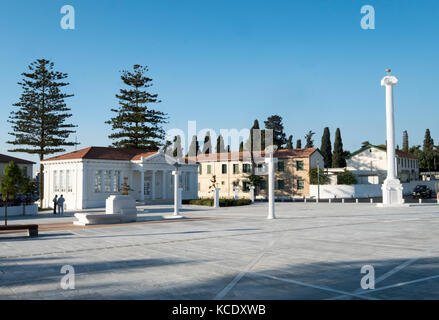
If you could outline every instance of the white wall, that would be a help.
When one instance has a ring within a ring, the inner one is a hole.
[[[382,195],[381,184],[358,184],[354,185],[320,185],[320,198],[324,199],[327,198],[352,198],[381,197]],[[432,189],[435,193],[435,183],[438,183],[438,181],[414,181],[409,183],[403,183],[403,194],[406,195],[412,192],[416,185],[421,184],[426,185]],[[318,185],[310,185],[310,197],[317,197],[318,191]]]
[[[19,206],[9,207],[8,205],[7,211],[8,217],[13,216],[26,216],[37,215],[38,213],[38,207],[35,203],[34,205]],[[4,207],[0,207],[0,217],[4,217],[5,215],[5,209]]]

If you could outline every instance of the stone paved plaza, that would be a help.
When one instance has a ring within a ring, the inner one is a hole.
[[[55,217],[46,213],[36,218],[10,220],[11,223],[40,223],[40,238],[31,239],[21,236],[0,234],[0,299],[439,299],[439,205],[420,205],[396,209],[377,207],[371,204],[283,203],[276,203],[277,220],[266,220],[267,203],[259,203],[251,206],[215,209],[191,206],[184,206],[185,219],[177,221],[144,221],[149,216],[171,213],[171,206],[143,207],[150,211],[140,215],[137,223],[96,227],[69,227],[74,217]],[[60,281],[63,276],[60,272],[62,265],[73,265],[76,275],[75,290],[61,290]],[[363,265],[372,265],[375,270],[376,283],[375,290],[362,291],[360,282],[363,275],[360,271]]]

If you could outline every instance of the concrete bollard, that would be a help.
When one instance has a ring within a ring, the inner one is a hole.
[[[356,202],[357,205],[359,203],[359,199],[357,197]]]
[[[331,200],[333,199],[329,198],[329,203],[333,202]]]
[[[419,204],[422,204],[422,199],[420,197],[419,202]]]
[[[373,202],[373,198],[372,199],[371,197],[370,202],[372,205],[374,201]]]
[[[345,199],[343,197],[342,202],[343,203],[345,203]]]
[[[304,198],[304,203],[308,202],[307,201],[307,198],[305,196]]]

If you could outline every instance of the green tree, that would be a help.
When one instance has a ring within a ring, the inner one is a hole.
[[[245,142],[241,141],[239,147],[239,152],[243,152],[244,150],[244,143]]]
[[[220,134],[217,139],[216,150],[217,153],[224,153],[225,151],[225,147],[224,140],[221,134]]]
[[[266,121],[264,121],[265,127],[267,129],[271,129],[273,132],[273,144],[277,146],[279,150],[280,149],[284,146],[287,141],[286,136],[284,132],[284,127],[282,123],[282,117],[278,115],[273,115],[269,117],[268,117]]]
[[[305,136],[306,141],[306,145],[305,148],[312,148],[314,147],[313,136],[315,133],[310,130]]]
[[[323,172],[325,171],[320,168],[314,167],[309,171],[310,183],[312,185],[316,185],[321,184],[319,185],[324,185],[329,183],[329,177]],[[319,180],[318,178],[319,176]]]
[[[420,161],[420,167],[424,170],[431,171],[435,170],[435,160],[434,141],[431,137],[430,130],[426,129],[424,140],[422,153]]]
[[[327,168],[331,168],[332,166],[332,146],[330,136],[330,131],[328,127],[325,127],[321,142],[321,149],[320,149],[324,157],[324,167]]]
[[[172,155],[178,159],[182,158],[183,156],[183,149],[181,143],[181,137],[182,136],[178,135],[174,137],[173,146],[173,153]]]
[[[410,152],[409,151],[409,147],[408,132],[405,130],[403,133],[403,147],[402,151],[406,153]]]
[[[213,153],[212,150],[212,145],[211,140],[210,131],[207,131],[205,136],[204,141],[202,152],[202,154],[209,154]]]
[[[199,144],[196,135],[193,135],[191,143],[188,150],[188,156],[191,157],[196,157],[199,153]]]
[[[42,163],[46,155],[66,151],[63,147],[76,145],[76,142],[68,141],[69,136],[73,133],[76,126],[66,122],[72,115],[64,100],[74,95],[61,92],[63,88],[69,85],[69,83],[62,81],[68,77],[67,73],[58,72],[54,70],[54,63],[45,59],[38,59],[30,64],[27,72],[22,73],[22,81],[18,83],[22,87],[22,92],[19,102],[12,105],[18,109],[11,112],[8,122],[11,123],[13,132],[8,133],[15,138],[6,142],[15,146],[23,146],[8,150],[11,152],[21,152],[38,155],[40,162],[40,174],[39,187],[40,207],[42,207],[44,196],[44,167]]]
[[[291,134],[288,138],[286,145],[286,149],[287,149],[291,150],[294,149],[293,144],[293,137]]]
[[[352,173],[352,172],[345,170],[345,171],[338,174],[337,177],[337,184],[342,185],[348,185],[357,184],[357,180],[353,174]]]
[[[19,193],[23,190],[23,186],[24,178],[23,172],[16,163],[11,161],[4,169],[4,175],[0,179],[0,192],[2,196],[2,200],[5,201],[5,225],[7,225],[7,212],[8,202],[16,198]]]
[[[346,156],[343,150],[343,144],[341,136],[341,133],[339,128],[337,128],[336,131],[334,145],[334,151],[332,157],[332,167],[335,168],[341,168],[346,167]]]
[[[113,140],[112,146],[119,148],[128,148],[147,149],[153,151],[158,150],[163,144],[165,133],[162,125],[167,123],[167,115],[160,111],[154,109],[150,106],[161,102],[158,98],[158,94],[152,94],[148,92],[152,84],[152,79],[145,75],[148,71],[148,67],[135,64],[132,71],[124,70],[121,75],[122,82],[129,88],[125,89],[120,89],[120,93],[115,95],[119,101],[119,106],[110,110],[117,114],[106,123],[110,125],[113,132],[108,137]]]
[[[298,139],[296,143],[296,147],[297,149],[301,149],[302,148],[302,144],[301,139]]]

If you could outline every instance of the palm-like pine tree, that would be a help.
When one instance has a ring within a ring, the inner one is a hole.
[[[42,207],[44,195],[44,186],[43,165],[41,162],[46,155],[65,151],[64,146],[75,146],[76,142],[66,141],[74,131],[75,125],[65,122],[71,117],[70,110],[64,100],[74,95],[63,93],[61,89],[70,84],[62,81],[68,77],[67,73],[54,71],[54,63],[45,59],[38,59],[28,66],[29,71],[22,73],[23,79],[18,83],[22,88],[23,91],[19,101],[13,105],[17,110],[11,112],[8,122],[12,124],[12,128],[13,132],[8,133],[15,138],[7,143],[17,146],[23,146],[8,150],[11,152],[21,152],[39,155],[40,165],[39,194],[40,192],[40,207]]]
[[[145,75],[148,71],[148,67],[135,64],[132,71],[122,71],[121,79],[128,89],[120,89],[120,93],[115,95],[119,100],[119,107],[111,110],[115,112],[116,116],[105,122],[111,125],[113,133],[109,135],[110,139],[115,140],[111,146],[122,148],[128,148],[147,149],[153,151],[158,150],[163,144],[165,133],[162,125],[167,123],[167,115],[160,111],[153,109],[150,105],[162,102],[158,98],[158,94],[153,94],[147,91],[152,85],[152,79]]]

